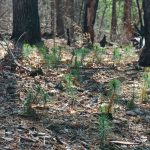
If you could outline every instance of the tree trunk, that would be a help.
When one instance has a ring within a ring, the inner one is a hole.
[[[126,42],[130,41],[132,37],[132,32],[131,17],[131,12],[132,4],[132,0],[125,0],[124,3],[124,14],[123,23],[124,35],[124,39],[122,39]]]
[[[143,0],[143,4],[144,16],[144,30],[145,42],[145,46],[140,56],[139,63],[139,65],[145,67],[149,67],[150,65],[150,0]]]
[[[12,40],[13,38],[16,42],[22,35],[22,39],[21,37],[20,42],[26,41],[27,42],[31,44],[34,44],[40,41],[41,40],[40,31],[39,15],[38,12],[38,0],[13,0],[13,27]]]
[[[56,34],[54,33],[55,27],[55,2],[54,1],[56,0],[51,0],[51,31],[52,35]]]
[[[67,32],[68,36],[69,34],[68,38],[69,37],[68,41],[69,39],[72,44],[74,37],[74,30],[72,24],[73,26],[74,18],[74,0],[66,0],[66,6],[65,4],[66,8],[66,11],[65,15],[71,20],[70,23],[70,24],[69,27],[70,25],[69,29],[67,29],[68,34]]]
[[[85,9],[84,22],[83,29],[84,27],[84,32],[90,33],[90,36],[92,44],[94,43],[94,35],[95,37],[94,32],[94,27],[96,15],[97,10],[98,6],[98,4],[99,0],[85,0]]]
[[[107,8],[108,8],[108,5],[106,1],[108,0],[105,0],[105,5],[104,10],[103,10],[100,24],[99,31],[99,36],[101,36],[102,31],[101,30],[104,23],[104,20]]]
[[[64,29],[63,14],[64,13],[63,9],[64,11],[63,6],[63,1],[61,0],[55,0],[56,6],[56,18],[57,16],[56,20],[56,24],[57,36],[64,36]]]
[[[116,7],[116,0],[113,0],[112,9],[112,14],[111,27],[110,39],[113,41],[117,40],[116,39],[116,34],[117,24],[117,20]]]

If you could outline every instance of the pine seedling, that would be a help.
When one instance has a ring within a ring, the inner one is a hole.
[[[32,46],[29,44],[25,43],[24,45],[23,43],[23,48],[22,53],[24,58],[28,58],[28,57],[33,51],[35,47],[36,46]]]
[[[133,88],[131,100],[129,100],[127,104],[127,108],[130,110],[134,108],[135,106],[135,86],[133,86]]]
[[[115,79],[111,80],[109,83],[110,97],[109,100],[110,98],[108,109],[108,113],[112,113],[111,112],[114,102],[119,95],[121,90],[121,82],[119,80]]]
[[[49,55],[49,60],[48,61],[50,66],[55,67],[59,64],[61,60],[60,55],[61,57],[60,52],[60,48],[58,47],[54,47],[51,49],[51,53]]]
[[[99,115],[98,123],[99,121],[99,126],[98,127],[99,131],[99,135],[101,143],[101,147],[104,148],[106,144],[107,137],[109,134],[112,128],[108,119],[106,115],[101,115],[100,117]]]
[[[124,51],[126,55],[126,56],[130,56],[132,53],[131,47],[127,46],[129,47],[125,47]]]
[[[121,82],[117,79],[113,79],[109,82],[108,86],[109,85],[110,94],[113,95],[111,94],[115,93],[115,95],[119,95],[121,91]]]
[[[118,63],[120,64],[120,59],[121,61],[122,56],[119,49],[117,48],[116,47],[113,51],[113,60],[115,64],[119,64]]]
[[[38,44],[37,47],[39,51],[39,52],[42,54],[44,61],[47,55],[49,50],[48,49],[42,42]]]
[[[45,44],[39,44],[38,47],[39,50],[42,55],[44,60],[48,67],[55,67],[60,63],[61,59],[61,57],[62,47],[58,46],[59,47],[54,47],[52,48],[50,53],[48,52],[48,48],[43,45]]]
[[[83,65],[83,61],[87,54],[88,54],[89,50],[85,48],[81,48],[79,49],[75,49],[72,54],[72,60],[71,58],[72,63],[72,67],[71,74],[77,78],[78,79],[80,79],[79,75],[80,71],[80,67],[84,66]]]
[[[32,104],[41,104],[42,101],[45,109],[45,107],[47,102],[48,102],[49,98],[49,94],[42,89],[41,86],[37,85],[39,86],[36,86],[35,90],[29,90],[27,94],[26,98],[23,105],[23,111],[22,115],[31,116],[35,116],[36,114],[35,110],[33,109]]]
[[[24,102],[23,107],[23,115],[32,116],[36,115],[35,114],[35,111],[34,110],[31,106],[33,101],[33,94],[31,90],[29,92],[28,90],[27,96]]]
[[[70,96],[74,96],[76,93],[76,91],[74,87],[73,86],[73,75],[71,74],[67,74],[66,73],[65,78],[67,88],[67,92],[70,94],[72,95]]]
[[[89,50],[85,48],[80,48],[78,49],[74,49],[72,53],[72,57],[71,62],[72,60],[72,66],[75,67],[81,67],[83,65],[83,61],[86,56],[89,52]]]
[[[102,57],[105,52],[105,48],[100,47],[99,43],[95,43],[93,47],[94,54],[93,59],[93,64],[96,57],[96,61],[99,63],[100,63],[102,62],[102,58],[104,57]]]
[[[44,91],[41,87],[41,86],[38,85],[35,90],[35,94],[34,99],[35,101],[38,97],[39,95],[39,97],[43,102],[44,106],[45,108],[45,106],[48,101],[49,97],[48,93]]]
[[[47,101],[48,103],[49,96],[47,92],[44,92],[43,94],[43,98],[42,98],[44,105],[45,108]]]

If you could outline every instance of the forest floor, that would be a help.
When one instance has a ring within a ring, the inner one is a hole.
[[[143,80],[144,69],[137,66],[138,55],[130,49],[131,53],[125,54],[125,48],[119,48],[120,50],[121,59],[115,62],[113,59],[113,47],[106,47],[101,62],[96,62],[95,56],[92,51],[89,53],[84,62],[84,67],[79,69],[80,82],[74,79],[73,84],[73,92],[69,93],[65,76],[71,71],[69,65],[71,57],[68,46],[63,49],[61,62],[57,68],[48,68],[42,58],[40,54],[36,49],[26,58],[20,57],[19,62],[23,66],[35,68],[37,66],[42,68],[44,74],[33,77],[28,74],[23,68],[15,68],[12,62],[12,58],[7,56],[4,49],[0,46],[0,129],[0,150],[106,150],[104,149],[113,150],[150,150],[150,102],[149,97],[150,91],[143,86]],[[108,103],[110,99],[109,94],[108,85],[112,79],[120,80],[121,84],[119,96],[113,105],[112,118],[109,122],[110,126],[103,126],[105,138],[106,137],[103,142],[99,129],[101,127],[99,119],[100,113],[100,107],[104,102]],[[31,104],[34,116],[27,116],[22,114],[23,108],[28,102]],[[45,41],[48,48],[52,47],[52,40]],[[134,107],[129,110],[129,103],[132,99],[134,102]],[[43,98],[47,93],[48,95],[45,104]],[[57,39],[58,43],[61,44],[65,41]],[[142,99],[147,100],[145,103],[141,103]],[[39,94],[42,90],[43,94],[43,97]],[[146,94],[141,92],[145,90]],[[102,149],[102,141],[104,145]]]

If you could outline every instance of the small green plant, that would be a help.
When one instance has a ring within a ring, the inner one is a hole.
[[[90,51],[86,48],[80,48],[78,49],[74,49],[72,53],[72,57],[71,62],[72,60],[72,66],[75,67],[81,67],[83,65],[83,61],[85,57],[89,52]]]
[[[119,80],[115,79],[114,79],[110,81],[108,85],[109,85],[110,94],[110,98],[108,99],[110,99],[108,109],[108,113],[111,113],[113,104],[114,104],[114,101],[117,100],[118,95],[119,96],[121,89],[121,82]]]
[[[121,61],[122,56],[119,49],[117,48],[116,47],[113,51],[113,60],[115,64],[120,64],[120,59]]]
[[[127,104],[127,108],[130,110],[134,108],[135,108],[135,86],[133,86],[132,96],[131,100],[129,100]]]
[[[44,108],[49,99],[50,98],[48,93],[43,89],[42,90],[41,86],[38,85],[35,90],[34,103],[37,99],[41,100],[42,104],[43,102]]]
[[[29,44],[25,43],[24,45],[23,43],[23,48],[22,53],[24,58],[28,58],[28,57],[33,51],[35,47],[36,46],[32,46]]]
[[[43,98],[42,98],[44,106],[45,108],[47,101],[48,103],[49,98],[49,94],[47,92],[43,92]]]
[[[72,64],[71,74],[77,78],[78,79],[80,79],[79,75],[80,69],[80,67],[84,66],[83,65],[83,61],[86,56],[89,52],[90,51],[86,48],[79,48],[81,49],[77,49],[73,50],[72,55],[72,60],[71,58]]]
[[[43,42],[39,43],[38,43],[37,47],[40,53],[42,54],[43,58],[45,58],[49,51],[47,47],[45,46]]]
[[[27,93],[27,95],[23,105],[23,114],[30,116],[34,116],[36,114],[34,109],[32,108],[32,104],[41,104],[42,101],[44,108],[49,99],[49,95],[45,90],[40,87],[42,86],[37,85],[35,89],[36,90],[32,90],[30,89]]]
[[[145,84],[145,85],[149,90],[150,86],[150,72],[146,70],[145,71],[143,75],[143,80]]]
[[[147,101],[148,99],[148,93],[147,92],[150,88],[150,75],[149,68],[146,68],[144,74],[143,72],[142,83],[140,95],[141,103],[143,103]]]
[[[36,114],[34,109],[33,109],[31,105],[32,105],[33,99],[33,94],[31,90],[29,90],[27,94],[26,98],[23,104],[23,115],[30,116],[35,116],[35,114]]]
[[[73,97],[75,96],[76,92],[76,91],[73,85],[73,80],[74,76],[71,74],[66,74],[65,77],[66,84],[67,88],[67,92]]]
[[[61,60],[61,56],[62,48],[61,46],[55,47],[52,48],[50,52],[49,51],[47,47],[46,48],[44,44],[39,44],[38,47],[39,50],[42,55],[44,60],[48,67],[55,67],[59,64]]]
[[[101,63],[102,61],[103,55],[105,52],[105,48],[100,47],[99,43],[95,43],[93,47],[94,54],[93,59],[93,63],[96,57],[96,60],[97,58],[96,62]]]
[[[61,56],[60,54],[61,48],[59,47],[54,47],[51,49],[51,53],[46,55],[45,58],[45,60],[46,64],[50,67],[54,67],[52,68],[56,67],[58,67],[56,66],[60,63],[61,59],[60,55]]]
[[[105,140],[107,140],[107,136],[108,136],[112,129],[110,122],[107,117],[106,115],[101,115],[100,117],[99,115],[98,123],[99,121],[99,126],[98,127],[99,131],[99,135],[101,143],[101,148],[103,148],[103,150],[105,146],[107,141]]]
[[[113,95],[111,94],[119,95],[121,90],[121,82],[117,79],[113,79],[109,82],[108,87],[109,85],[110,94]]]

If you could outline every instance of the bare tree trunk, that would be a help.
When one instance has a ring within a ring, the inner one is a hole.
[[[149,67],[150,65],[150,10],[149,12],[150,8],[150,0],[143,0],[143,4],[144,16],[144,26],[145,24],[144,28],[145,44],[145,46],[140,56],[139,62],[139,66],[140,65],[144,67]]]
[[[69,20],[71,20],[69,29],[67,29],[68,34],[67,32],[68,35],[69,33],[69,38],[71,39],[69,39],[72,44],[72,40],[74,39],[74,29],[72,28],[73,26],[72,25],[74,21],[74,0],[66,0],[66,6],[65,4],[66,8],[66,12],[65,15],[71,19]]]
[[[132,37],[132,32],[131,17],[131,12],[132,4],[132,0],[125,0],[124,3],[124,14],[123,23],[124,35],[124,39],[122,39],[126,42],[128,42]]]
[[[93,44],[94,42],[94,38],[95,36],[94,31],[94,27],[96,15],[97,10],[98,6],[98,4],[99,0],[86,0],[85,3],[86,1],[85,6],[85,12],[84,21],[84,25],[83,29],[84,27],[84,32],[90,33],[91,41]]]
[[[15,41],[19,39],[20,36],[24,33],[25,33],[25,36],[22,37],[22,40],[30,43],[31,44],[37,43],[37,42],[41,41],[40,25],[39,21],[38,6],[38,0],[18,0],[13,0],[13,28],[12,39],[16,40]]]
[[[101,35],[101,31],[102,33],[101,29],[103,25],[106,11],[108,7],[106,0],[105,1],[105,5],[102,15],[99,29],[99,35]]]
[[[112,14],[111,27],[110,39],[113,41],[117,40],[116,39],[116,34],[117,24],[117,20],[116,7],[116,0],[113,0],[112,9]]]
[[[63,17],[64,13],[63,2],[62,0],[55,0],[56,6],[56,18],[57,16],[56,20],[57,36],[64,36],[64,26]]]

